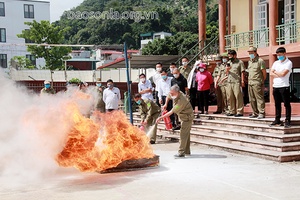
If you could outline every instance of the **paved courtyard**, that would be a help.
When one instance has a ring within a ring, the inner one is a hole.
[[[156,154],[160,155],[160,166],[156,168],[144,170],[127,172],[103,174],[93,173],[81,173],[74,169],[66,169],[62,168],[57,172],[44,180],[37,182],[23,180],[22,182],[14,183],[6,179],[0,178],[0,200],[13,200],[28,199],[32,200],[49,199],[68,199],[75,200],[79,199],[132,200],[172,200],[176,199],[197,200],[231,200],[238,199],[265,200],[269,199],[292,200],[298,200],[300,197],[300,162],[294,163],[278,163],[257,158],[235,154],[196,145],[192,145],[192,156],[175,160],[173,156],[176,152],[178,144],[167,141],[158,141],[158,144],[153,145]]]

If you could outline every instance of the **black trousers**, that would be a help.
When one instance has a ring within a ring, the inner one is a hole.
[[[209,97],[210,89],[203,91],[199,91],[197,92],[198,104],[198,111],[199,111],[203,113],[204,111],[208,111],[209,103]]]
[[[275,120],[276,122],[280,122],[281,114],[282,110],[281,105],[282,102],[284,102],[284,104],[286,111],[286,118],[285,120],[290,122],[291,118],[291,111],[290,96],[290,92],[289,87],[284,87],[280,88],[273,88],[273,95],[275,103]]]
[[[167,111],[168,111],[172,110],[173,106],[173,101],[171,100],[170,99],[167,105]],[[176,127],[176,122],[174,114],[173,113],[170,117],[172,124],[173,127]],[[166,100],[166,96],[162,96],[163,106],[165,104]]]
[[[156,104],[160,107],[161,106],[159,102],[158,91],[155,91],[155,100]]]
[[[193,110],[195,110],[195,108],[197,105],[197,88],[192,88],[189,90],[190,96],[190,102],[192,106]]]

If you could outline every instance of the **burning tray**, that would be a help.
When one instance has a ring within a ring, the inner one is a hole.
[[[105,173],[122,172],[127,171],[142,170],[151,168],[156,167],[159,165],[159,156],[156,155],[152,158],[148,158],[150,159],[145,158],[132,160],[128,160],[124,161],[117,166],[113,168],[111,168],[101,171],[98,172],[101,173]]]

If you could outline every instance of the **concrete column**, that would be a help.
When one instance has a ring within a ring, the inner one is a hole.
[[[219,52],[220,54],[224,52],[225,52],[225,47],[226,43],[225,39],[226,29],[226,0],[219,0],[219,46]]]
[[[198,0],[198,19],[199,41],[203,41],[206,39],[206,1],[204,0]],[[201,43],[199,47],[202,48],[204,47],[204,43],[202,42]]]
[[[253,30],[253,0],[249,0],[249,31]]]
[[[272,52],[273,50],[272,46],[273,47],[277,45],[276,41],[277,35],[276,25],[278,25],[278,1],[276,0],[273,1],[269,1],[269,42],[269,68],[270,70],[272,66],[276,59],[275,52]],[[272,88],[273,82],[273,77],[269,76],[269,81],[270,89],[269,93],[270,95],[270,103],[274,103],[273,94],[272,96],[273,90],[273,86]]]

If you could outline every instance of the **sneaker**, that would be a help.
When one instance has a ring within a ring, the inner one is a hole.
[[[236,114],[235,117],[242,117],[244,115],[242,114]]]
[[[277,120],[273,121],[270,125],[271,126],[277,125],[281,125],[282,123],[279,121],[275,121]]]
[[[286,128],[290,128],[291,126],[290,121],[286,120],[284,124],[285,129]]]
[[[176,158],[186,157],[185,156],[185,154],[177,154],[173,156]]]
[[[255,114],[252,114],[248,117],[251,118],[257,118],[259,116]]]
[[[258,119],[262,119],[266,117],[262,114],[259,114],[257,118]]]

